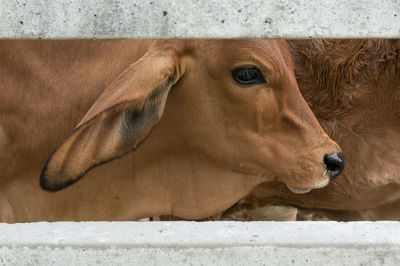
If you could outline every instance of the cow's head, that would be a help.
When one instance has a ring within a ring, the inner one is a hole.
[[[138,145],[156,137],[163,138],[168,136],[168,150],[175,154],[180,153],[194,154],[228,172],[262,175],[264,181],[277,180],[284,182],[292,191],[300,193],[325,186],[343,170],[344,160],[338,146],[323,131],[301,95],[295,79],[288,47],[284,41],[263,40],[223,41],[202,40],[194,41],[153,41],[144,56],[119,75],[104,91],[80,122],[52,153],[43,167],[40,180],[41,187],[52,192],[73,184],[91,169],[135,150],[139,151]],[[149,133],[153,128],[161,134]],[[165,151],[165,155],[158,154],[155,158],[169,155]]]

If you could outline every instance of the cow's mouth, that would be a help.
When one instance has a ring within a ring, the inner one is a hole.
[[[324,187],[328,185],[330,180],[329,178],[324,178],[321,182],[313,186],[313,188],[309,189],[299,189],[291,187],[287,185],[286,185],[288,189],[292,192],[296,194],[304,194],[309,192],[313,189],[319,189]],[[326,174],[327,173],[324,173],[324,177]]]
[[[289,186],[286,187],[292,192],[296,194],[304,194],[309,192],[313,189],[299,189],[293,188]]]

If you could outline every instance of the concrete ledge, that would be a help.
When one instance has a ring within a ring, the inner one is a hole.
[[[290,265],[400,265],[400,222],[357,222],[353,223],[321,222],[208,222],[201,223],[191,222],[91,222],[85,223],[59,222],[57,223],[8,224],[0,224],[0,264],[31,265],[144,265]]]
[[[143,38],[291,38],[320,38],[324,37],[337,38],[370,38],[374,37],[387,38],[400,38],[400,3],[396,0],[329,0],[319,1],[297,0],[220,0],[216,1],[168,0],[147,0],[143,1],[121,0],[59,0],[55,1],[41,0],[21,0],[17,1],[0,0],[0,38]]]

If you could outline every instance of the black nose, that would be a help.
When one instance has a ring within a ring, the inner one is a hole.
[[[323,160],[328,174],[331,180],[337,177],[343,170],[345,166],[345,157],[343,153],[342,152],[338,152],[338,153],[327,154],[325,155]]]

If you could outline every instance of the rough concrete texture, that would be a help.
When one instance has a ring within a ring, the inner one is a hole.
[[[56,1],[40,0],[0,0],[0,38],[251,38],[308,38],[333,37],[337,38],[362,37],[391,37],[400,38],[400,0],[329,0],[319,1],[297,0],[220,0],[216,1],[168,0],[147,0],[143,1],[123,0],[60,0]]]
[[[59,223],[0,224],[0,265],[147,265],[400,265],[400,222],[362,222],[348,223],[326,222],[213,222],[198,223],[194,222],[95,222],[83,223],[61,222]]]

